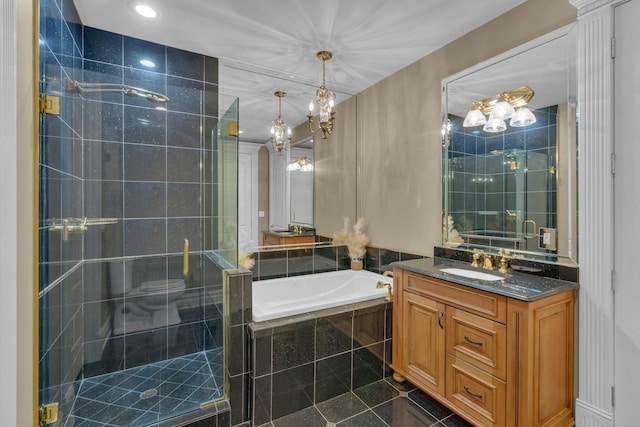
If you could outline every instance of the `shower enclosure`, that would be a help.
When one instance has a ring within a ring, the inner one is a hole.
[[[224,397],[224,344],[223,270],[237,267],[237,137],[232,129],[237,122],[237,99],[223,103],[227,111],[220,115],[216,59],[80,25],[71,0],[40,0],[39,77],[42,109],[39,126],[39,405],[59,408],[56,426],[107,425],[149,426],[196,409]]]

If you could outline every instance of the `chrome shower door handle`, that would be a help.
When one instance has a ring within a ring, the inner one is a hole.
[[[537,238],[536,237],[536,230],[537,226],[535,221],[533,220],[524,220],[522,224],[522,231],[525,239]],[[532,233],[528,233],[528,228],[529,230],[528,224],[532,224],[533,231]]]

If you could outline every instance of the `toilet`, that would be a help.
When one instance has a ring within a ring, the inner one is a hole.
[[[141,282],[139,286],[134,287],[132,277],[133,267],[132,260],[110,264],[111,288],[111,293],[114,298],[124,297],[124,301],[115,306],[114,314],[113,331],[114,335],[119,335],[151,330],[179,324],[181,320],[178,310],[177,301],[185,292],[186,286],[183,279],[152,280]]]

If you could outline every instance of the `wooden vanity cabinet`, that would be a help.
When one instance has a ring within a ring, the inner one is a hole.
[[[307,245],[315,242],[315,235],[278,235],[277,233],[263,232],[263,246],[287,245],[291,245],[300,244],[302,249]],[[287,248],[289,249],[296,248],[295,245]]]
[[[531,302],[522,301],[452,283],[394,267],[393,345],[392,366],[395,381],[408,380],[476,426],[513,426],[522,427],[545,426],[574,426],[573,410],[574,324],[574,291],[569,291]]]

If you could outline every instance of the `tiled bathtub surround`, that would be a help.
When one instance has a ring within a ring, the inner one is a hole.
[[[250,420],[251,414],[249,406],[251,384],[250,383],[251,367],[249,363],[249,344],[248,325],[251,321],[252,293],[251,271],[243,270],[226,270],[224,283],[225,289],[225,301],[227,324],[225,331],[226,369],[228,379],[229,393],[228,397],[231,408],[231,425],[235,426]]]
[[[250,324],[249,329],[251,337],[251,383],[252,389],[251,402],[253,425],[259,425],[293,413],[381,379],[385,376],[391,353],[391,303],[381,300],[377,300],[319,311],[310,314]]]
[[[284,249],[260,251],[254,254],[255,264],[251,270],[255,281],[317,273],[350,269],[350,261],[346,246],[318,246],[306,249]],[[408,260],[423,257],[418,255],[368,246],[364,261],[364,268],[372,272],[381,273],[392,268],[389,266],[392,262]]]

